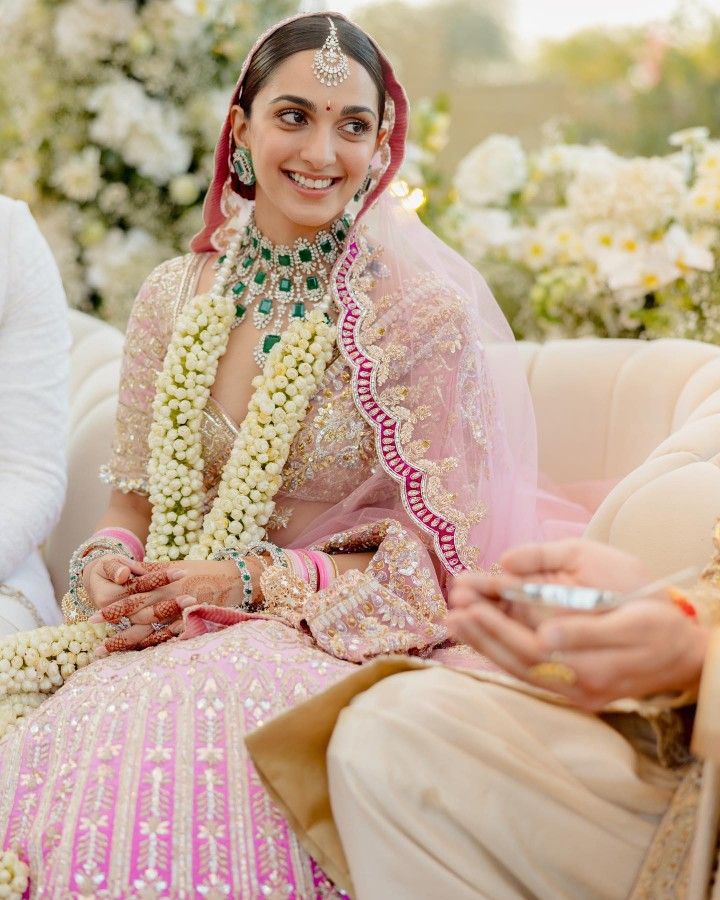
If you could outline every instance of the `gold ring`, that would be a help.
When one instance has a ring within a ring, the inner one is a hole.
[[[547,661],[531,666],[527,671],[527,677],[534,680],[549,686],[555,686],[559,685],[568,686],[572,686],[577,682],[578,678],[577,674],[573,668],[564,663],[556,661]]]

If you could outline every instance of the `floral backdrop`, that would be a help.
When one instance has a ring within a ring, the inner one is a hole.
[[[133,298],[145,275],[162,260],[184,251],[200,220],[202,195],[210,180],[213,149],[232,87],[247,49],[259,31],[297,7],[291,0],[4,0],[0,33],[0,191],[28,201],[59,262],[69,300],[74,307],[99,309],[104,318],[123,326]]]
[[[58,260],[70,302],[124,327],[133,297],[146,274],[160,261],[185,250],[200,221],[202,197],[210,179],[213,149],[231,86],[250,42],[263,27],[297,8],[297,0],[3,0],[3,26],[0,30],[0,191],[28,201]],[[572,143],[555,134],[531,153],[514,137],[496,133],[471,150],[452,174],[440,165],[452,126],[449,100],[441,96],[414,103],[407,160],[392,191],[484,273],[519,337],[542,338],[558,336],[693,337],[720,343],[720,144],[702,126],[671,134],[665,155],[622,157],[605,145]],[[560,61],[576,60],[571,39]]]
[[[689,337],[720,343],[720,141],[710,140],[705,127],[678,132],[670,136],[671,152],[661,157],[622,158],[604,146],[552,143],[529,155],[515,138],[495,134],[481,143],[463,159],[454,178],[455,198],[443,211],[440,223],[461,250],[484,273],[519,336],[538,338],[595,335],[614,337]]]

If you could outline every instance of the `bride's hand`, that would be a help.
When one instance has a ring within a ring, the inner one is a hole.
[[[102,608],[90,621],[116,623],[125,618],[130,620],[131,626],[108,639],[103,646],[107,652],[141,649],[160,643],[180,633],[182,629],[182,610],[190,605],[207,604],[222,606],[237,606],[243,601],[243,589],[237,568],[231,560],[215,561],[185,560],[179,563],[163,563],[166,574],[166,584],[124,597]],[[166,626],[161,629],[153,628],[157,623]]]
[[[82,582],[93,605],[99,610],[134,594],[144,593],[168,584],[175,575],[168,568],[136,561],[122,555],[105,555],[85,566],[82,573]]]

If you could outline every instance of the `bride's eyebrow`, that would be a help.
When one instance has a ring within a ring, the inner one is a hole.
[[[271,105],[282,102],[288,102],[314,113],[317,113],[317,105],[309,99],[294,95],[281,95],[271,100]],[[360,105],[349,105],[342,108],[340,115],[345,116],[357,115],[363,113],[371,115],[373,118],[377,118],[376,114],[371,108]]]
[[[294,95],[281,95],[271,101],[271,105],[281,102],[288,102],[306,109],[311,112],[317,112],[317,107],[315,103],[305,98]]]

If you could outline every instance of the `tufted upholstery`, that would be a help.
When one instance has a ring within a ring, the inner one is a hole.
[[[594,515],[586,535],[638,554],[659,577],[692,565],[701,565],[710,558],[712,526],[720,511],[720,347],[692,341],[666,340],[651,342],[594,339],[521,345],[538,421],[540,468],[558,483],[608,478],[618,482]]]
[[[689,341],[657,341],[583,340],[520,344],[536,409],[541,467],[556,483],[611,479],[618,482],[597,511],[588,528],[587,535],[639,554],[658,576],[707,561],[710,555],[712,526],[720,510],[720,347]],[[91,531],[106,504],[109,491],[97,478],[97,471],[109,454],[123,337],[117,330],[87,315],[72,310],[71,428],[68,497],[61,521],[45,547],[45,555],[57,592],[65,592],[68,555]]]

